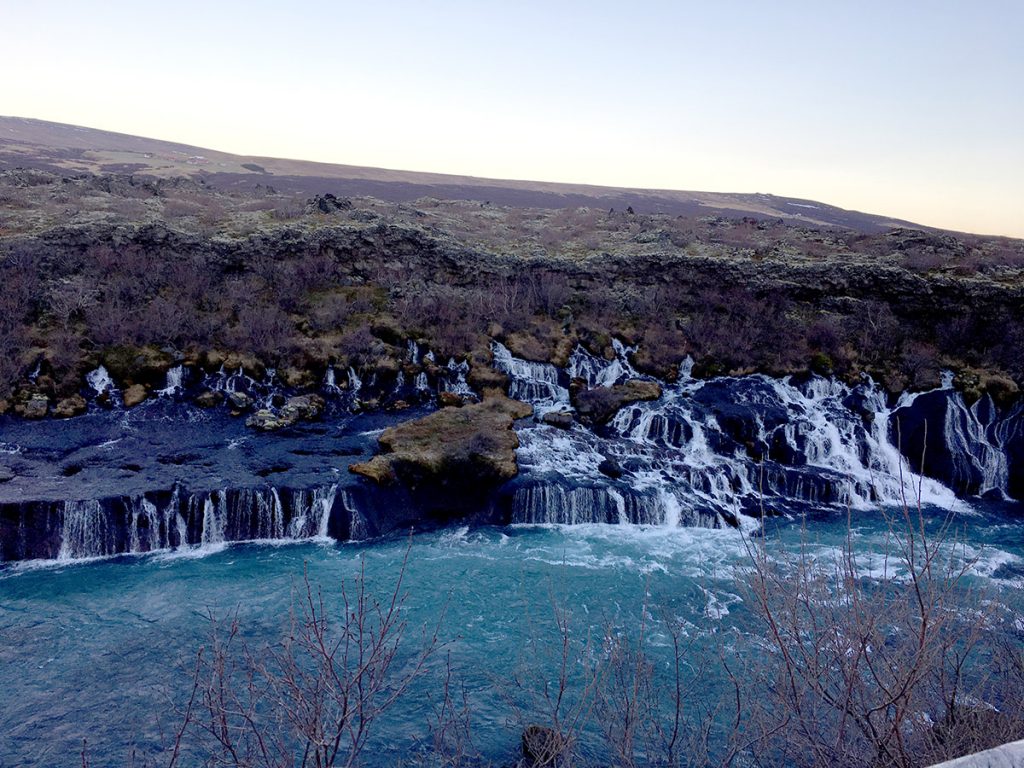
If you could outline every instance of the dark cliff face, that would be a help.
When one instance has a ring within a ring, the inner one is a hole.
[[[892,426],[893,438],[914,471],[939,479],[959,495],[992,495],[999,499],[1001,487],[1011,498],[1024,499],[1024,408],[1019,404],[1009,407],[1000,407],[987,395],[969,406],[952,390],[942,390],[922,394],[914,398],[910,404],[894,411]]]

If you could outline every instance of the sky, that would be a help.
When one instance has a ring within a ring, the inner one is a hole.
[[[949,229],[1024,237],[1024,0],[747,1],[658,2],[437,0],[261,2],[0,0],[1,50],[0,113],[82,125],[238,153],[466,175],[650,188],[765,193],[805,198]]]

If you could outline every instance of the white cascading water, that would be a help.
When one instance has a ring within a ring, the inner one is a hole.
[[[362,381],[352,366],[348,370],[348,378],[349,390],[353,396],[358,395],[362,387]]]
[[[570,379],[580,379],[586,382],[588,388],[599,386],[607,387],[616,385],[628,379],[645,378],[634,369],[629,361],[628,356],[634,352],[635,348],[625,346],[616,338],[612,343],[616,358],[610,361],[594,356],[581,346],[577,346],[570,357],[568,372]]]
[[[102,365],[86,374],[85,379],[87,384],[93,391],[96,397],[106,396],[109,400],[109,404],[119,408],[123,403],[120,390],[116,386],[106,368]]]
[[[57,559],[62,561],[115,554],[112,538],[110,534],[110,521],[101,504],[94,499],[84,501],[69,501],[64,504],[61,528],[61,541]]]
[[[908,463],[891,440],[889,427],[891,411],[887,406],[885,392],[869,379],[862,386],[865,406],[873,416],[869,427],[865,427],[864,420],[844,405],[843,400],[852,394],[852,389],[835,380],[816,377],[801,388],[793,386],[788,378],[775,383],[779,399],[793,418],[787,428],[787,436],[794,427],[801,431],[808,465],[830,470],[849,479],[847,503],[856,508],[866,508],[878,503],[914,505],[918,502],[951,508],[956,502],[955,494],[939,482],[911,473]]]
[[[216,491],[202,500],[202,529],[200,542],[201,546],[210,546],[224,543],[225,539],[224,532],[226,513],[226,505],[224,501],[225,492],[221,491]]]
[[[328,394],[337,395],[342,394],[342,389],[336,384],[336,373],[333,366],[329,366],[327,369],[322,387],[323,391]]]
[[[166,376],[165,387],[157,391],[158,395],[164,397],[171,397],[183,394],[184,388],[185,368],[181,364],[168,370]]]
[[[311,488],[280,490],[273,486],[258,488],[190,494],[182,503],[181,490],[177,486],[164,506],[143,495],[109,502],[110,510],[97,500],[63,502],[59,505],[61,537],[57,556],[61,561],[126,553],[144,553],[186,546],[218,546],[230,541],[279,540],[302,540],[326,537],[331,513],[338,491],[337,484]],[[190,541],[190,521],[197,536]]]
[[[923,503],[951,507],[957,502],[955,494],[937,481],[914,474],[889,437],[889,410],[884,392],[868,380],[855,391],[873,418],[866,419],[846,405],[855,390],[833,379],[815,378],[802,384],[762,376],[716,380],[727,389],[725,408],[740,407],[756,433],[748,446],[720,425],[712,409],[696,395],[706,383],[691,379],[692,359],[681,364],[679,378],[658,401],[637,403],[621,409],[601,436],[576,425],[568,432],[541,424],[520,430],[519,463],[524,472],[512,500],[516,522],[609,521],[612,490],[625,500],[631,522],[654,522],[671,526],[740,524],[763,511],[784,511],[800,504],[864,508],[879,504]],[[494,345],[495,366],[511,377],[510,396],[533,403],[539,412],[569,408],[567,392],[558,386],[559,372],[554,366],[515,359],[503,345]],[[593,386],[609,386],[639,376],[628,360],[629,349],[616,342],[616,359],[607,362],[579,347],[573,354],[566,373]],[[619,479],[608,479],[600,469],[606,457],[630,469]],[[781,440],[790,456],[786,462],[758,461],[753,455],[767,455]],[[776,413],[775,426],[767,427],[760,413]]]
[[[113,382],[106,368],[101,365],[96,369],[87,373],[85,379],[90,388],[94,391],[96,395],[100,395],[115,390]]]
[[[446,366],[447,372],[447,376],[443,377],[440,383],[442,391],[450,392],[458,395],[464,397],[474,396],[475,393],[469,385],[466,378],[470,370],[469,364],[465,361],[456,362],[454,358],[450,358]]]
[[[256,384],[255,380],[244,373],[244,368],[240,366],[234,373],[226,374],[222,387],[226,393],[247,392],[253,389]]]
[[[323,488],[313,489],[309,507],[312,512],[320,511],[318,516],[315,536],[324,540],[328,537],[329,520],[337,494],[337,484]],[[305,530],[299,535],[294,538],[305,538],[307,534]]]
[[[959,393],[955,393],[948,400],[944,423],[944,438],[953,458],[953,476],[956,484],[970,484],[974,478],[980,478],[978,495],[995,494],[1006,497],[1009,481],[1009,465],[1005,449],[1008,426],[1012,420],[1000,421],[995,405],[990,396],[986,395],[968,407]]]
[[[549,411],[566,409],[570,407],[568,390],[560,384],[559,371],[554,365],[518,359],[502,344],[495,342],[492,347],[493,361],[494,367],[510,377],[509,397],[532,404],[539,415]]]

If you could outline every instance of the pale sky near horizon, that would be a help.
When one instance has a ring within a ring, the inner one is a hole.
[[[506,2],[439,0],[435,2],[261,2],[0,0],[3,34],[0,114],[65,122],[240,153],[490,177],[727,192],[761,192],[800,197],[951,229],[1024,237],[1024,0],[843,2],[816,0],[685,2]]]

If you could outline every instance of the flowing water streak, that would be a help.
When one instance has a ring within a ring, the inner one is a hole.
[[[274,486],[184,494],[177,485],[164,504],[144,495],[119,499],[57,502],[59,545],[56,557],[62,561],[109,556],[117,554],[139,554],[181,547],[218,547],[228,542],[243,541],[294,541],[327,537],[332,512],[338,492],[337,483],[305,489],[280,489]],[[351,497],[347,497],[347,513],[350,518],[357,514]]]
[[[328,366],[322,387],[323,391],[326,393],[334,395],[338,395],[342,394],[341,388],[337,385],[335,368],[332,366]]]
[[[475,395],[466,378],[470,370],[470,366],[465,360],[456,362],[454,358],[450,358],[446,367],[446,374],[440,381],[442,391],[450,392],[458,395],[462,397],[471,397]]]
[[[509,397],[531,403],[540,415],[548,411],[567,409],[570,407],[568,389],[561,384],[559,370],[551,364],[522,360],[514,357],[504,345],[496,342],[492,346],[494,367],[510,377]]]
[[[362,381],[353,367],[349,367],[348,372],[348,379],[349,389],[353,396],[357,396],[362,388]]]
[[[115,388],[112,380],[106,368],[101,365],[96,369],[87,373],[85,378],[87,383],[97,396],[114,390]]]
[[[61,543],[57,559],[63,561],[114,554],[108,532],[108,520],[99,502],[94,500],[70,501],[64,505]]]
[[[968,408],[959,392],[949,398],[945,414],[944,433],[946,443],[951,449],[954,465],[954,477],[957,483],[965,485],[972,482],[975,477],[980,478],[978,495],[994,494],[1005,498],[1008,489],[1009,469],[1005,447],[1005,442],[1011,420],[1000,422],[996,407],[990,395],[986,394]]]
[[[157,392],[158,396],[167,397],[180,395],[184,392],[185,368],[181,364],[167,370],[166,377],[165,387]]]

